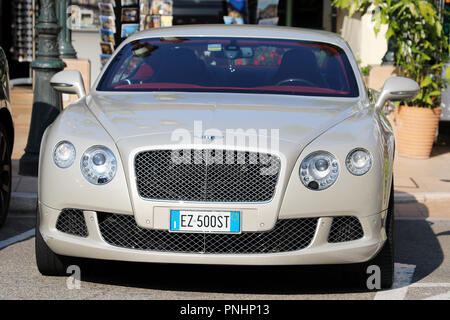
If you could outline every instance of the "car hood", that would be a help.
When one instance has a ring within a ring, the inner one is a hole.
[[[243,129],[245,134],[254,132],[258,135],[275,133],[279,138],[280,142],[299,145],[305,145],[326,130],[360,110],[358,99],[339,98],[308,97],[283,95],[214,93],[157,93],[141,92],[123,93],[97,92],[87,96],[86,104],[117,144],[120,141],[146,136],[153,136],[156,144],[173,144],[173,133],[180,129],[191,133],[193,138],[199,135],[199,125],[202,131],[200,137],[212,132],[221,138],[225,137],[227,130],[235,130]]]

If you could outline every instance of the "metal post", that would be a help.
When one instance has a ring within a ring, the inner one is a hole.
[[[60,57],[63,59],[76,59],[77,55],[75,50],[72,45],[72,36],[70,28],[69,29],[67,25],[67,21],[69,18],[69,14],[68,16],[67,11],[70,1],[71,0],[56,0],[56,8],[58,23],[62,30],[59,34],[58,40]]]
[[[286,26],[292,27],[293,23],[293,0],[287,0],[286,3]]]
[[[38,172],[39,153],[41,140],[45,130],[54,120],[62,109],[62,102],[61,95],[52,89],[50,82],[51,77],[56,73],[62,70],[66,65],[59,57],[57,38],[60,28],[57,23],[55,8],[55,0],[41,0],[40,12],[37,25],[35,27],[38,38],[38,48],[35,60],[32,61],[31,66],[35,73],[35,79],[33,105],[31,121],[27,144],[25,149],[25,153],[20,160],[19,167],[19,174],[29,176],[37,176]]]

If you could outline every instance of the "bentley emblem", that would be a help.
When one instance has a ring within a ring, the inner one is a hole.
[[[203,140],[204,141],[208,142],[212,142],[217,139],[222,139],[225,137],[221,136],[207,135],[203,135],[201,136],[196,136],[196,138],[199,138]]]

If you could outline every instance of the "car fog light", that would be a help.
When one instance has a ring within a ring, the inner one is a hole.
[[[347,156],[346,161],[347,170],[354,175],[360,176],[366,173],[371,169],[372,165],[372,158],[370,153],[366,149],[360,148],[353,149]]]
[[[53,159],[56,165],[61,168],[66,168],[70,167],[73,163],[75,159],[76,153],[75,148],[72,143],[71,143],[67,141],[61,141],[55,146],[53,154]]]
[[[323,190],[329,187],[334,184],[338,177],[339,173],[339,165],[337,160],[331,153],[324,151],[317,151],[319,152],[314,152],[309,155],[302,161],[299,174],[302,182],[306,187],[312,190]]]
[[[98,185],[102,185],[107,183],[111,181],[114,177],[116,173],[117,169],[117,161],[112,151],[106,147],[102,146],[93,146],[86,151],[82,156],[80,165],[83,176],[91,183]]]

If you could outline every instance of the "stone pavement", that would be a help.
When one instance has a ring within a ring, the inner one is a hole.
[[[396,208],[396,216],[400,217],[443,218],[450,218],[450,146],[440,146],[434,148],[432,156],[428,159],[424,160],[408,159],[397,156],[394,165],[395,196]],[[18,160],[13,160],[13,184],[11,205],[10,212],[13,214],[33,214],[35,209],[37,196],[37,178],[18,176]]]
[[[9,214],[34,214],[36,207],[37,201],[37,197],[38,185],[36,177],[27,177],[18,175],[19,160],[12,160],[12,190],[10,207]]]

